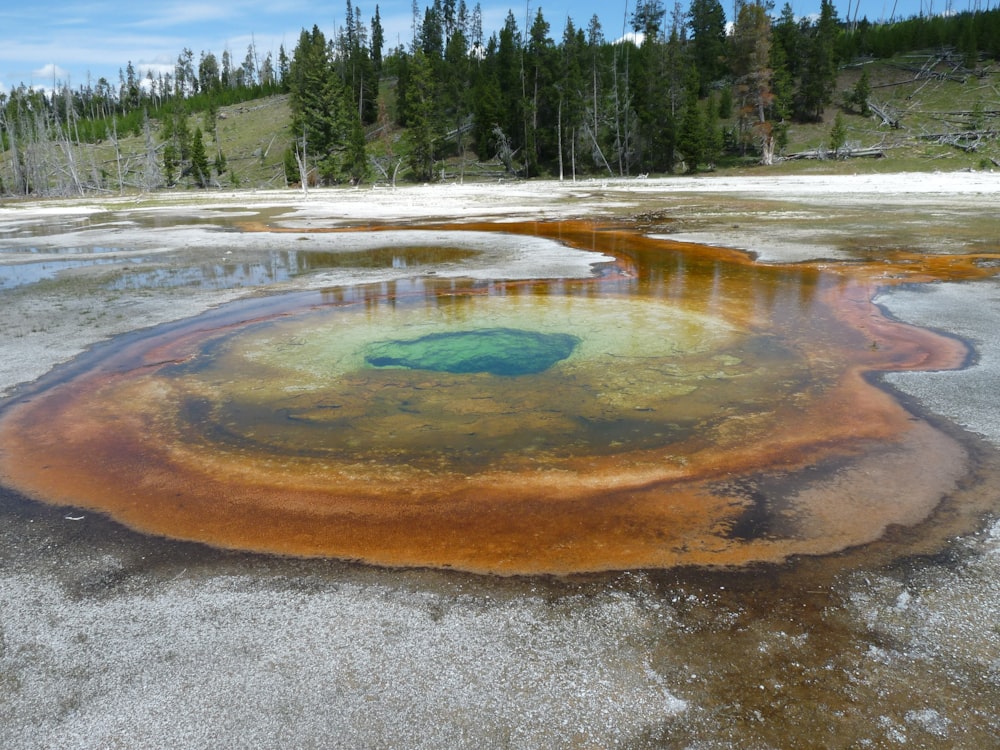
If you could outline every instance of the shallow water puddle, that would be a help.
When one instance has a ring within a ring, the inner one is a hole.
[[[484,281],[434,278],[434,264],[471,258],[454,227],[433,226],[445,247],[374,252],[371,263],[420,265],[424,275],[392,282],[246,300],[182,323],[127,337],[90,354],[9,406],[0,417],[0,475],[5,483],[39,500],[98,509],[139,530],[227,547],[297,555],[331,556],[397,566],[433,566],[494,573],[560,573],[685,565],[734,565],[829,553],[878,540],[890,526],[915,526],[931,515],[974,469],[964,446],[906,410],[867,376],[876,371],[959,368],[969,353],[961,342],[888,320],[869,302],[878,284],[980,276],[990,273],[978,257],[904,255],[875,264],[759,266],[740,253],[651,239],[625,230],[567,223],[463,226],[514,244],[525,234],[616,257],[586,280]]]

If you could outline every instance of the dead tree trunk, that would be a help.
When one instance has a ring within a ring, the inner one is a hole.
[[[118,189],[120,195],[124,193],[124,177],[122,167],[122,158],[119,140],[117,134],[117,124],[116,117],[112,116],[112,123],[111,139],[115,150],[115,159],[118,182]]]
[[[894,129],[898,129],[901,127],[899,118],[892,115],[885,106],[877,103],[868,98],[867,105],[870,110],[876,114],[882,121],[886,125]]]
[[[563,148],[562,137],[562,99],[560,96],[557,113],[557,127],[558,149],[559,180],[561,183],[564,179]]]
[[[304,130],[301,142],[301,151],[297,140],[294,153],[300,176],[300,183],[303,194],[307,194],[308,190],[308,172],[306,152],[306,136]]]

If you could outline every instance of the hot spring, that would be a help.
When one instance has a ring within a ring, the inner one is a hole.
[[[945,260],[899,256],[890,263],[762,265],[735,251],[680,244],[619,228],[566,222],[432,228],[435,240],[398,250],[390,226],[368,235],[386,240],[375,256],[420,258],[411,277],[247,298],[185,321],[122,337],[93,351],[17,395],[0,416],[0,473],[3,483],[44,502],[98,510],[139,531],[223,547],[300,556],[326,556],[391,566],[429,566],[499,574],[565,573],[688,565],[729,566],[835,552],[880,539],[888,529],[918,527],[971,471],[963,446],[904,406],[876,380],[880,371],[959,368],[969,352],[960,341],[889,320],[870,301],[878,285],[940,277]],[[596,253],[590,278],[505,279],[464,276],[460,265],[481,251],[466,241],[471,229],[515,250],[532,235],[553,245]],[[949,256],[946,272],[953,278],[986,273],[970,258]],[[352,232],[316,233],[335,250]]]

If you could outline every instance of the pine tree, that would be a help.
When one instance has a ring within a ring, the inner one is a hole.
[[[469,45],[463,28],[464,24],[458,24],[457,20],[446,42],[445,56],[442,68],[442,77],[439,83],[439,111],[448,124],[446,128],[454,130],[457,151],[460,157],[464,159],[466,143],[465,128],[471,107],[469,92],[471,85],[471,67],[468,53]]]
[[[276,74],[273,65],[272,55],[269,51],[261,67],[260,80],[261,85],[272,91],[276,83]]]
[[[774,127],[769,117],[774,96],[771,87],[771,23],[764,5],[760,2],[745,4],[741,7],[733,33],[731,60],[735,82],[741,138],[745,144],[749,141],[754,142],[760,152],[761,164],[772,164],[775,146]]]
[[[784,68],[792,80],[798,75],[801,64],[801,55],[803,42],[801,28],[790,3],[786,2],[783,7],[779,18],[773,25],[773,46],[782,50],[782,58],[785,62]]]
[[[423,182],[432,180],[434,176],[434,140],[435,136],[434,117],[433,82],[431,74],[431,62],[421,50],[417,50],[411,60],[411,76],[410,103],[406,139],[409,152],[407,163],[413,174],[415,180]]]
[[[836,80],[835,44],[838,31],[838,19],[832,0],[821,0],[820,16],[807,41],[797,100],[798,116],[806,120],[816,121],[820,120],[826,106],[831,102]]]
[[[669,40],[664,43],[662,25],[665,14],[661,0],[646,0],[638,5],[633,20],[633,30],[642,34],[642,43],[630,59],[631,105],[634,109],[637,122],[634,165],[643,171],[671,171],[674,165],[676,142],[676,118],[686,97],[682,93],[685,72],[689,68],[680,38],[679,20],[675,17]]]
[[[184,171],[183,166],[188,163],[191,157],[192,145],[192,137],[188,124],[188,116],[185,103],[181,100],[174,100],[161,115],[161,125],[159,137],[165,144],[163,151],[163,167],[164,177],[167,185],[173,185],[177,177]]]
[[[699,93],[702,97],[706,96],[712,83],[722,77],[725,71],[726,17],[722,6],[719,0],[692,0],[688,16],[692,35],[691,43],[693,60],[699,75]]]
[[[768,118],[773,122],[774,145],[776,153],[782,153],[787,146],[788,140],[789,121],[792,117],[794,102],[794,83],[786,57],[786,47],[778,42],[773,32],[770,52],[771,84],[772,95]]]
[[[365,180],[369,173],[368,158],[363,127],[359,119],[355,118],[352,122],[346,148],[344,163],[344,170],[352,184],[356,184]]]
[[[284,43],[279,46],[278,61],[278,67],[277,74],[279,82],[282,86],[287,89],[289,82],[290,60],[285,50]]]
[[[505,117],[497,67],[496,45],[497,41],[495,35],[484,50],[484,60],[472,68],[472,87],[471,96],[473,112],[473,140],[480,159],[488,159],[495,156],[494,129],[498,127],[502,129]]]
[[[192,138],[191,153],[191,163],[190,172],[199,188],[203,188],[207,187],[211,174],[209,162],[206,152],[201,129],[197,127]]]
[[[513,13],[509,10],[504,25],[500,32],[494,64],[499,102],[495,127],[499,127],[514,152],[520,152],[525,146],[524,138],[525,108],[523,78],[522,38]]]
[[[435,0],[432,6],[426,8],[420,32],[420,48],[427,57],[432,61],[440,60],[443,55],[445,36],[443,21],[443,11],[440,0]]]
[[[689,71],[686,99],[680,125],[678,137],[678,147],[684,159],[686,170],[689,174],[696,173],[699,164],[703,162],[707,143],[704,120],[698,97],[700,78],[696,69],[692,67]]]
[[[714,96],[705,100],[705,110],[703,116],[705,138],[704,149],[704,162],[712,168],[722,155],[724,148],[724,135],[719,123],[719,106]]]
[[[358,112],[352,104],[353,96],[333,65],[331,53],[323,34],[315,25],[311,32],[302,31],[289,68],[289,89],[292,112],[292,132],[296,140],[298,152],[306,154],[325,182],[334,182],[342,175],[340,155],[346,146]]]
[[[381,21],[379,6],[380,5],[376,4],[375,13],[371,23],[371,56],[376,74],[381,73],[382,67],[382,59],[384,43],[384,30]]]
[[[869,99],[871,95],[871,87],[867,69],[864,69],[854,87],[851,96],[851,101],[862,116],[868,116],[870,113]]]
[[[169,187],[173,186],[175,183],[179,166],[179,157],[175,144],[167,142],[163,149],[163,173],[165,184]]]
[[[558,94],[557,132],[559,176],[562,180],[565,171],[564,164],[565,156],[569,156],[572,177],[576,178],[577,144],[582,131],[585,109],[583,69],[586,43],[583,31],[575,29],[572,19],[568,18],[562,40],[559,73],[557,77],[556,90]]]
[[[845,145],[847,138],[846,126],[843,119],[841,112],[837,112],[830,134],[829,147],[836,157],[840,155],[840,151]]]
[[[529,33],[527,47],[524,52],[526,84],[525,106],[525,141],[527,172],[528,176],[536,175],[540,164],[556,158],[557,110],[558,96],[554,87],[553,75],[558,67],[558,59],[553,41],[549,36],[550,27],[539,7]]]
[[[334,58],[336,62],[333,66],[352,94],[348,105],[356,110],[363,123],[373,123],[377,117],[379,77],[372,54],[368,47],[368,32],[361,17],[360,8],[353,8],[352,3],[347,0],[347,24],[338,36]]]
[[[205,91],[213,90],[219,86],[219,66],[217,58],[210,52],[202,51],[198,67],[198,78],[200,90]]]

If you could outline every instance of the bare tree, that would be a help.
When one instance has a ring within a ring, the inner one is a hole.
[[[144,191],[152,191],[163,185],[164,181],[157,156],[158,148],[155,141],[147,112],[145,112],[143,121],[144,149],[145,157],[141,182],[141,186]]]
[[[304,195],[308,192],[308,173],[305,130],[300,142],[297,138],[294,145],[294,154],[299,173],[301,188]]]
[[[492,133],[497,151],[497,157],[501,162],[509,173],[516,174],[517,170],[514,164],[514,158],[517,150],[513,148],[510,140],[498,124],[493,127]]]

